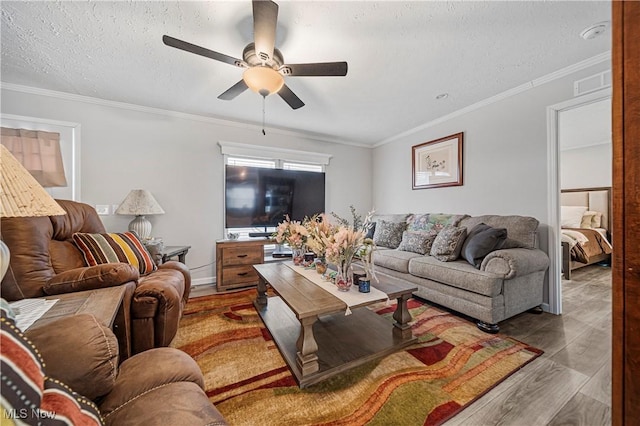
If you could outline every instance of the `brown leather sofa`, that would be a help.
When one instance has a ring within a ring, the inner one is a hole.
[[[121,358],[153,348],[168,346],[176,334],[184,306],[188,300],[191,283],[190,272],[184,264],[172,260],[160,265],[157,270],[145,276],[140,276],[138,270],[129,264],[115,263],[87,267],[82,253],[73,242],[72,235],[77,232],[88,233],[105,233],[105,228],[93,207],[86,204],[65,200],[56,200],[68,214],[59,216],[24,218],[2,218],[0,228],[2,238],[11,251],[10,267],[1,283],[2,297],[9,301],[92,289],[131,283],[123,301],[122,309],[116,320],[115,330],[120,342]]]
[[[25,335],[41,355],[46,376],[61,382],[73,391],[92,401],[97,405],[104,424],[117,426],[136,425],[228,425],[222,415],[209,400],[204,390],[204,381],[202,373],[195,361],[184,352],[173,348],[158,348],[149,350],[131,357],[118,366],[118,354],[117,341],[110,329],[101,325],[92,315],[82,314],[61,319],[27,331]],[[73,329],[74,333],[68,333],[68,329]]]

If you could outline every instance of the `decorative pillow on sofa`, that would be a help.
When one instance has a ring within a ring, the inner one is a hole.
[[[407,226],[407,230],[412,231],[428,231],[433,228],[433,224],[429,222],[429,214],[412,214],[407,220],[408,225]]]
[[[373,238],[375,244],[379,247],[385,247],[394,249],[398,247],[402,239],[402,234],[406,227],[406,222],[394,223],[396,222],[390,222],[383,220],[376,221],[376,226]]]
[[[484,258],[488,254],[493,251],[501,248],[504,244],[507,238],[507,230],[504,228],[494,228],[482,223],[475,226],[468,234],[463,244],[460,256],[467,260],[470,264],[479,269]]]
[[[83,233],[74,233],[73,238],[74,242],[83,253],[87,266],[93,266],[108,263],[128,263],[139,269],[140,274],[143,275],[156,271],[157,267],[150,254],[138,238],[134,232],[126,232],[124,233],[103,233],[99,234]]]
[[[398,248],[398,250],[411,252],[424,255],[429,255],[431,250],[432,245],[437,235],[435,231],[426,232],[420,231],[404,231],[402,235],[402,239]]]
[[[413,231],[429,231],[434,230],[438,232],[447,226],[458,226],[461,220],[467,216],[465,215],[444,214],[440,213],[435,214],[430,212],[429,214],[413,215],[410,217],[407,229]]]
[[[102,418],[97,407],[92,402],[76,393],[60,382],[45,376],[43,369],[43,361],[37,350],[15,325],[12,315],[7,309],[3,299],[0,322],[1,326],[0,345],[2,349],[0,356],[2,375],[2,400],[1,407],[3,419],[7,417],[17,424],[68,425],[103,425]]]
[[[446,226],[438,233],[432,245],[430,255],[441,261],[455,261],[460,255],[461,249],[467,234],[467,231],[465,227]]]

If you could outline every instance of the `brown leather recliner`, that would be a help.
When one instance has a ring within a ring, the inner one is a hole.
[[[105,233],[105,228],[93,207],[83,203],[65,200],[56,200],[68,214],[59,216],[24,218],[2,218],[0,228],[2,239],[11,250],[10,267],[1,283],[2,297],[9,301],[86,290],[131,283],[123,301],[122,314],[115,320],[121,330],[116,330],[120,339],[121,357],[125,358],[128,353],[138,353],[152,348],[168,346],[176,334],[180,318],[190,293],[191,279],[189,269],[180,262],[170,261],[158,266],[158,270],[141,277],[136,268],[128,264],[121,263],[105,264],[87,267],[82,252],[73,242],[72,235],[77,232],[88,233]],[[130,335],[128,343],[121,340],[124,335]]]

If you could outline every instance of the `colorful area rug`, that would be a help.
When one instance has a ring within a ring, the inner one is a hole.
[[[434,425],[441,424],[516,371],[543,352],[508,337],[483,333],[468,321],[415,299],[409,301],[414,334],[419,342],[404,350],[359,367],[304,389],[299,388],[252,304],[257,292],[254,289],[196,298],[189,301],[176,338],[172,345],[190,354],[199,364],[204,374],[206,393],[231,425],[404,425]],[[371,307],[379,314],[390,318],[396,306],[380,304]]]

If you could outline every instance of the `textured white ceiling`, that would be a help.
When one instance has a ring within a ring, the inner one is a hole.
[[[285,63],[348,61],[349,69],[347,77],[287,77],[286,83],[307,105],[294,112],[277,96],[266,98],[267,126],[313,133],[341,141],[372,145],[472,104],[552,72],[610,50],[610,32],[588,42],[579,37],[580,30],[597,22],[610,20],[610,2],[523,2],[456,2],[280,1],[276,46],[283,52]],[[232,101],[217,100],[217,96],[241,79],[242,69],[165,46],[161,40],[163,33],[235,57],[241,57],[243,47],[252,40],[252,10],[250,1],[206,2],[25,2],[1,1],[1,81],[5,82],[242,122],[260,124],[262,117],[261,97],[248,90]],[[434,98],[445,91],[450,97],[439,101]]]

